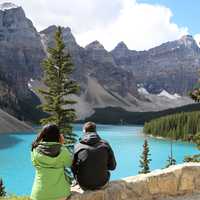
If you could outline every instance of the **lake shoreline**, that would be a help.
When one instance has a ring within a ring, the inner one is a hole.
[[[147,135],[149,134],[142,133],[145,135],[150,138],[159,139],[157,140],[162,140],[171,141],[172,140],[174,142],[180,142],[190,144],[195,144],[195,143],[190,141],[179,139],[175,140],[177,139],[173,139],[166,137],[167,138],[160,136],[155,136],[151,134]]]
[[[33,167],[31,163],[30,154],[31,144],[34,139],[36,135],[25,132],[17,134],[13,133],[0,135],[0,141],[1,147],[0,154],[1,162],[3,163],[0,167],[1,176],[4,180],[6,189],[18,195],[25,195],[29,194],[31,189],[34,176],[34,171]],[[113,172],[111,172],[111,180],[117,180],[125,177],[132,176],[138,174],[139,168],[139,164],[140,156],[142,152],[142,146],[144,142],[145,136],[143,133],[141,126],[132,126],[134,125],[127,126],[105,125],[97,124],[97,129],[100,136],[102,138],[109,142],[115,154],[117,162],[117,169]],[[166,165],[166,161],[169,155],[170,151],[170,141],[165,139],[159,141],[149,137],[150,149],[151,157],[152,161],[150,167],[151,170],[162,168]],[[173,147],[174,151],[174,155],[178,163],[182,163],[185,156],[185,154],[190,155],[198,153],[198,151],[195,146],[188,143],[174,142]],[[74,124],[74,131],[80,138],[82,135],[82,124]],[[19,184],[19,181],[23,186],[22,188]],[[19,173],[23,168],[23,173]]]

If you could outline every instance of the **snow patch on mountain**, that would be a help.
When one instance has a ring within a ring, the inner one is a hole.
[[[138,91],[140,94],[149,95],[149,93],[144,87],[140,87],[139,89],[138,87]]]
[[[169,98],[170,99],[175,100],[179,98],[181,98],[181,96],[176,93],[172,95],[172,94],[169,93],[165,90],[162,91],[162,92],[158,94],[158,96],[163,97]]]
[[[30,90],[37,95],[34,90],[34,82],[36,81],[31,78],[27,84],[29,89]]]
[[[176,92],[173,96],[177,98],[181,98],[182,97],[178,94]]]
[[[4,11],[7,10],[12,9],[20,7],[10,2],[6,2],[1,4],[0,5],[0,10]]]

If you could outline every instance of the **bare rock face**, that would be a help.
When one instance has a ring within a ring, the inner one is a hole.
[[[1,5],[0,14],[0,43],[1,47],[0,52],[0,67],[6,67],[6,72],[8,69],[12,70],[12,73],[15,74],[15,72],[19,71],[23,72],[23,75],[28,78],[33,77],[37,77],[41,72],[40,65],[41,59],[45,56],[41,42],[40,37],[30,20],[26,18],[25,14],[22,8],[13,5],[9,7],[9,3],[5,3]],[[16,75],[15,79],[20,79],[20,75]]]
[[[28,100],[31,102],[31,98],[37,99],[33,93],[29,90],[27,84],[30,78],[39,78],[41,75],[41,71],[40,64],[45,55],[39,35],[30,20],[26,18],[25,14],[22,8],[15,5],[11,3],[4,3],[0,5],[0,66],[1,72],[10,84],[9,87],[11,88],[12,94],[16,99],[14,107],[21,109],[19,103],[23,104],[23,101]]]
[[[16,96],[15,92],[11,85],[12,84],[9,80],[8,82],[8,77],[7,79],[1,71],[0,76],[0,103],[1,109],[2,109],[11,114],[15,114],[13,107],[18,105],[18,100]]]
[[[70,54],[72,57],[73,62],[76,67],[73,75],[76,79],[84,84],[86,81],[83,75],[84,73],[85,75],[85,70],[83,66],[82,68],[82,56],[84,56],[83,48],[78,45],[72,33],[71,34],[71,29],[68,27],[62,27],[62,33],[64,42],[66,46],[66,53],[70,53]],[[44,46],[44,48],[47,52],[47,48],[50,47],[54,47],[55,32],[57,31],[57,26],[53,25],[40,32],[41,39]]]
[[[121,66],[123,69],[124,65],[125,67],[129,65],[131,62],[132,57],[137,54],[137,51],[129,50],[125,43],[124,42],[120,42],[111,52],[112,55],[118,66]]]
[[[111,54],[104,49],[103,45],[102,45],[97,41],[95,41],[90,44],[86,46],[85,51],[86,56],[85,60],[87,60],[89,68],[90,68],[90,76],[96,78],[102,86],[109,90],[110,90],[111,93],[114,92],[118,94],[124,98],[126,98],[127,94],[129,93],[136,97],[139,97],[133,73],[130,73],[125,70],[119,68],[116,64]]]
[[[18,132],[18,133],[25,132],[33,132],[33,131],[32,127],[19,120],[12,116],[0,109],[0,134]]]
[[[126,49],[126,54],[124,51],[123,45],[118,45],[111,53],[115,60],[117,65],[124,69],[131,71],[135,74],[137,84],[142,84],[149,92],[154,93],[159,93],[163,90],[166,90],[171,93],[177,93],[185,95],[191,90],[196,83],[198,79],[198,74],[197,72],[200,67],[200,50],[192,36],[187,35],[178,40],[174,41],[165,43],[157,47],[151,49],[147,51],[132,51]]]
[[[54,45],[54,39],[55,33],[57,30],[57,26],[53,25],[51,26],[50,26],[44,30],[40,32],[40,34],[42,38],[43,44],[44,42],[44,47],[53,47]],[[71,29],[68,27],[64,28],[63,26],[62,31],[62,33],[64,42],[68,44],[67,46],[68,50],[75,51],[77,51],[78,48],[80,48],[71,32]]]
[[[110,64],[115,66],[115,63],[113,59],[111,54],[110,54],[104,49],[103,45],[98,42],[99,41],[95,41],[89,44],[85,47],[86,53],[88,55],[88,59],[91,61],[100,63],[101,61],[103,65],[107,64]]]
[[[134,82],[134,77],[132,73],[130,73],[125,70],[121,69],[116,65],[114,60],[111,54],[105,50],[103,46],[97,40],[88,45],[84,48],[80,47],[76,42],[74,37],[71,32],[70,28],[63,28],[63,39],[66,46],[66,51],[70,53],[74,62],[75,66],[75,71],[73,76],[80,84],[84,92],[87,86],[88,77],[94,78],[100,83],[102,87],[111,91],[111,92],[115,92],[124,97],[129,93],[133,94],[134,96],[138,96],[137,88]],[[52,26],[40,32],[41,36],[46,47],[50,47],[53,46],[53,37],[56,30],[56,26]]]

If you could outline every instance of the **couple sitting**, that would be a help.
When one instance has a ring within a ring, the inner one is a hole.
[[[100,138],[96,131],[96,127],[95,123],[91,122],[87,122],[83,128],[84,135],[80,142],[75,145],[74,154],[72,160],[70,153],[64,145],[64,138],[56,125],[47,125],[38,136],[32,145],[32,151],[31,156],[33,165],[36,169],[36,173],[31,196],[31,200],[58,200],[65,199],[70,196],[70,186],[69,179],[66,175],[64,171],[65,167],[71,167],[74,177],[79,185],[83,190],[93,190],[100,189],[106,186],[109,180],[110,176],[109,170],[114,170],[116,166],[116,163],[113,151],[108,143]]]

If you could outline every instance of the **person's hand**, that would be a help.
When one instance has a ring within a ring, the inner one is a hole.
[[[60,143],[63,144],[65,143],[64,135],[62,134],[60,134]]]

